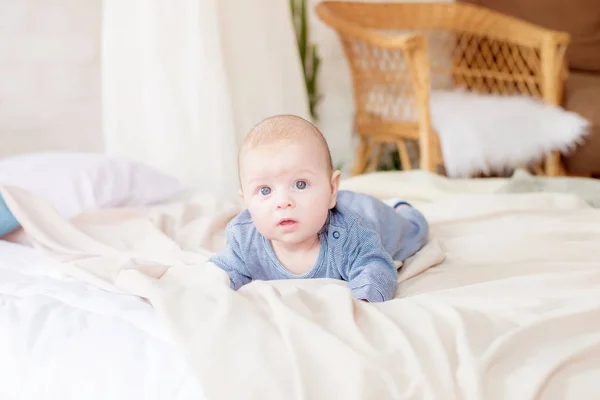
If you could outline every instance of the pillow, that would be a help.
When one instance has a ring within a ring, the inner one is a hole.
[[[29,153],[0,159],[0,185],[5,185],[19,187],[43,197],[64,217],[69,218],[87,210],[116,207],[141,206],[154,204],[173,197],[182,191],[183,187],[177,179],[141,163],[97,153]],[[3,201],[0,205],[0,236],[16,228],[14,220]]]
[[[513,96],[485,95],[470,92],[452,91],[432,91],[431,96],[431,117],[433,128],[438,132],[447,174],[451,177],[464,178],[482,172],[486,174],[508,170],[540,160],[555,149],[565,154],[583,141],[589,130],[590,123],[578,114],[559,107],[546,104],[532,97],[517,95]]]
[[[10,211],[7,206],[1,194],[0,195],[0,237],[16,229],[19,225],[19,224]]]

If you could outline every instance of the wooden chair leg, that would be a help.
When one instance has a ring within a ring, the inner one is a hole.
[[[545,162],[545,168],[544,168],[546,176],[561,176],[566,174],[562,165],[560,152],[555,151],[546,157]]]
[[[373,146],[372,156],[371,157],[369,163],[368,161],[368,166],[367,170],[368,172],[372,172],[376,170],[379,166],[383,152],[384,148],[384,144],[382,143],[378,143]],[[369,154],[367,154],[367,159],[369,159]]]
[[[433,144],[433,140],[429,136],[428,134],[421,134],[419,142],[420,160],[420,168],[427,171],[431,172],[436,173],[436,162],[435,158],[436,151]]]
[[[536,175],[541,176],[545,175],[544,168],[543,170],[542,165],[536,163],[532,165],[532,169],[535,174]],[[523,169],[527,170],[526,168]]]
[[[360,136],[359,143],[355,153],[355,158],[350,176],[361,175],[365,170],[369,160],[373,145],[363,136]]]
[[[397,145],[399,156],[401,162],[402,170],[411,170],[412,168],[405,140],[399,140],[398,142],[397,140]]]

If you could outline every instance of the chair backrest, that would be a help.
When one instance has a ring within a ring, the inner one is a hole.
[[[414,79],[409,72],[406,47],[381,46],[381,40],[404,34],[420,34],[427,37],[430,89],[460,89],[487,94],[513,95],[520,94],[541,98],[549,102],[558,103],[562,84],[559,71],[564,68],[563,56],[569,39],[568,34],[550,30],[477,6],[453,3],[373,3],[326,1],[317,5],[317,13],[324,22],[334,28],[339,34],[352,71],[358,112],[376,111],[393,119],[414,120],[417,112],[412,98],[415,94]]]

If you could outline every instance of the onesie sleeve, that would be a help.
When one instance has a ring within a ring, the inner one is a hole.
[[[398,273],[395,265],[390,255],[385,251],[377,232],[361,226],[357,223],[354,227],[350,229],[349,238],[346,248],[349,252],[347,270],[342,272],[348,282],[348,286],[352,292],[353,298],[366,300],[370,302],[382,302],[392,299],[397,288]]]
[[[235,225],[228,225],[226,231],[226,245],[223,250],[209,259],[208,261],[213,263],[218,267],[225,271],[229,275],[231,288],[236,290],[251,281],[251,277],[248,271],[245,263],[241,246],[236,233],[239,228]]]

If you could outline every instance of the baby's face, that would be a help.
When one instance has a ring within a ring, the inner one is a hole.
[[[335,205],[338,178],[333,179],[321,150],[314,139],[295,140],[274,145],[265,145],[249,150],[242,158],[240,167],[243,199],[259,232],[269,240],[290,244],[298,244],[313,238],[323,226],[327,218],[328,210]]]

